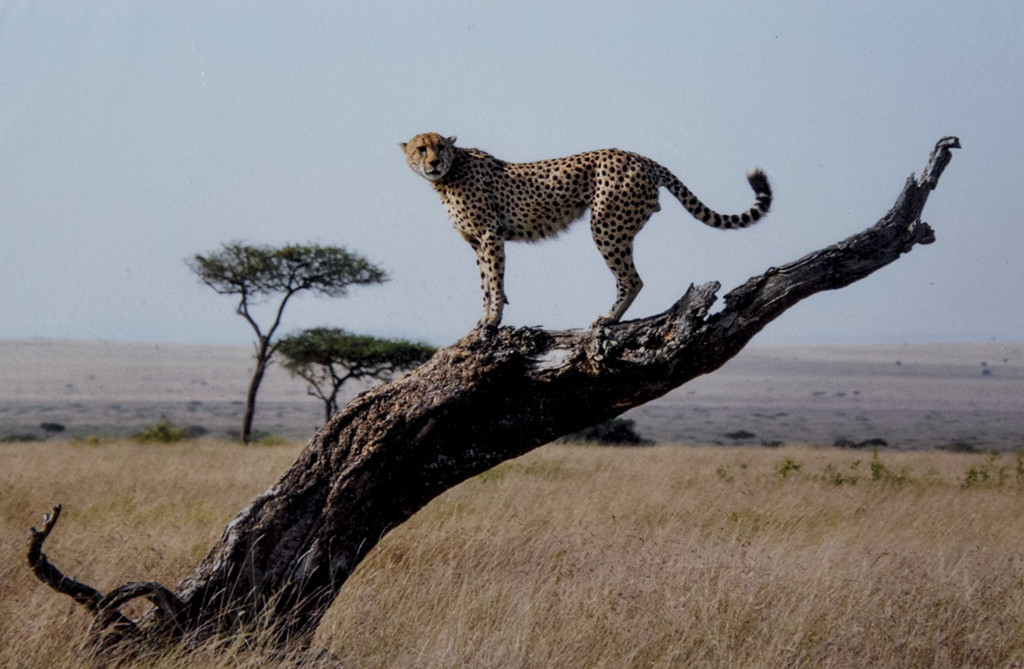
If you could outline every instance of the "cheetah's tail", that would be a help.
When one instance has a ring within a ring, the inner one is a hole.
[[[717,213],[706,206],[677,178],[669,172],[664,185],[694,217],[710,226],[723,229],[744,228],[754,224],[769,210],[772,199],[772,192],[768,179],[762,170],[756,169],[747,175],[748,180],[756,195],[756,202],[751,208],[741,214],[725,215]]]

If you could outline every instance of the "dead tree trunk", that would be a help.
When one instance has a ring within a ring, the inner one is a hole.
[[[919,219],[926,201],[959,142],[951,137],[939,141],[921,178],[911,176],[893,208],[877,224],[848,239],[752,278],[725,296],[723,310],[709,316],[719,284],[692,286],[666,313],[591,331],[550,332],[529,328],[503,328],[488,334],[475,330],[412,373],[358,396],[317,433],[293,465],[274,486],[236,515],[203,562],[173,590],[154,583],[130,583],[106,595],[61,575],[42,552],[42,545],[57,519],[50,515],[42,531],[31,531],[29,561],[41,581],[83,603],[96,617],[96,637],[140,643],[157,640],[194,643],[211,637],[268,630],[281,645],[307,642],[348,576],[379,540],[439,494],[466,479],[563,435],[609,418],[658,397],[692,379],[715,370],[741,350],[757,332],[792,305],[819,291],[843,287],[890,263],[917,245],[935,241],[930,227]],[[133,597],[148,597],[156,606],[139,621],[130,621],[117,611]]]

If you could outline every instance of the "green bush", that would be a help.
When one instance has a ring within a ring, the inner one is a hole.
[[[40,439],[35,435],[27,433],[13,433],[0,436],[0,443],[27,443],[39,441]]]
[[[860,449],[870,447],[876,449],[880,447],[887,447],[888,443],[884,439],[878,438],[869,439],[859,442],[854,442],[853,440],[846,438],[840,438],[833,441],[833,446],[840,448]]]
[[[1011,479],[1019,487],[1024,486],[1024,454],[1018,450],[1014,454],[1015,462],[1013,468],[1013,474],[1011,478],[1011,466],[1002,463],[1000,454],[996,452],[990,453],[983,464],[969,467],[960,486],[965,489],[976,488],[1000,488],[1011,483]]]
[[[836,486],[845,485],[855,485],[860,479],[858,472],[860,461],[858,460],[852,463],[847,470],[842,470],[832,464],[828,464],[823,471],[821,478],[825,482]]]
[[[958,441],[954,441],[954,442],[937,446],[937,450],[947,451],[961,453],[969,453],[973,454],[983,452],[979,448],[970,442]]]
[[[777,475],[784,479],[788,478],[792,474],[798,473],[801,469],[803,465],[788,457],[776,465],[775,470]]]
[[[268,434],[257,434],[252,443],[259,446],[279,446],[291,443],[286,439],[278,435]]]
[[[651,445],[652,441],[645,439],[635,431],[635,420],[619,418],[614,418],[604,422],[564,436],[558,441],[565,442],[581,442],[605,445]]]
[[[188,428],[173,424],[165,415],[161,415],[160,420],[154,424],[144,427],[142,431],[134,436],[134,440],[144,443],[174,443],[188,438]]]
[[[881,460],[879,456],[879,450],[877,446],[873,448],[873,456],[870,464],[871,478],[873,481],[886,483],[899,487],[911,482],[909,472],[905,467],[898,471],[894,471],[888,468]]]

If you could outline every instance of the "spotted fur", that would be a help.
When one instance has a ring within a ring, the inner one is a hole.
[[[665,186],[695,218],[715,228],[744,228],[756,222],[769,210],[772,194],[766,175],[758,169],[748,174],[748,180],[756,195],[756,203],[742,214],[722,215],[708,208],[670,171],[647,157],[616,149],[592,151],[562,158],[526,163],[506,163],[480,150],[455,147],[455,138],[426,132],[401,145],[409,167],[432,183],[454,227],[474,249],[482,285],[484,315],[478,326],[498,326],[506,299],[503,287],[505,241],[535,241],[555,235],[590,209],[592,236],[617,282],[617,298],[608,315],[598,318],[594,325],[617,322],[635,299],[643,285],[633,262],[633,239],[654,212],[659,211],[658,190]]]

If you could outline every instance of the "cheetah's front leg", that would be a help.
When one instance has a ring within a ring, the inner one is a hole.
[[[503,308],[507,301],[503,288],[503,280],[505,260],[504,247],[504,241],[491,232],[482,236],[476,248],[476,261],[480,275],[483,298],[483,317],[476,327],[497,327],[502,320]]]

